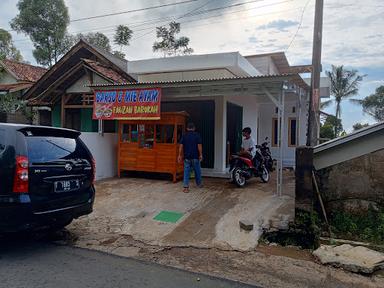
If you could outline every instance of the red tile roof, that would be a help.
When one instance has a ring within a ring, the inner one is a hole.
[[[82,59],[88,66],[96,72],[107,78],[111,80],[115,83],[120,83],[131,82],[131,79],[128,79],[111,68],[98,62],[87,59]]]
[[[15,61],[7,59],[5,59],[1,61],[5,69],[9,71],[11,73],[16,77],[18,81],[22,81],[35,82],[40,79],[47,70],[46,68],[35,66],[28,64]]]

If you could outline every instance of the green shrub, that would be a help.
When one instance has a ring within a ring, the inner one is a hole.
[[[356,215],[338,211],[333,213],[330,218],[331,231],[332,231],[335,237],[341,238],[345,238],[350,240],[363,241],[368,241],[374,243],[384,243],[384,208],[378,210],[373,208],[374,207],[370,207],[365,215]]]
[[[310,213],[302,210],[296,209],[295,216],[295,222],[290,225],[288,231],[280,231],[268,232],[263,235],[262,241],[265,241],[277,243],[283,246],[291,245],[298,246],[305,249],[316,249],[319,245],[320,227],[319,229],[320,222],[318,216],[316,212]]]

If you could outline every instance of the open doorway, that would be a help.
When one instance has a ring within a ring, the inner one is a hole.
[[[241,134],[243,123],[243,107],[237,105],[229,102],[227,102],[227,158],[226,156],[227,162],[227,167],[229,164],[229,156],[239,151],[240,151],[242,140],[242,132]]]
[[[188,121],[193,121],[196,126],[197,131],[201,134],[203,147],[203,161],[201,164],[202,168],[214,168],[214,153],[215,121],[215,102],[211,100],[197,101],[188,101],[166,102],[162,102],[161,111],[164,112],[173,112],[184,111],[188,113],[189,117]]]

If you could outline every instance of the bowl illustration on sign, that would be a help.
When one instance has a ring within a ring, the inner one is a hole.
[[[107,104],[101,105],[100,104],[96,106],[95,114],[96,118],[109,118],[111,117],[113,112],[111,106],[111,104]]]
[[[97,105],[95,110],[95,114],[96,118],[101,118],[103,116],[104,112],[104,106],[100,105]]]
[[[105,107],[104,114],[103,113],[104,117],[109,118],[112,116],[112,109],[109,107]]]

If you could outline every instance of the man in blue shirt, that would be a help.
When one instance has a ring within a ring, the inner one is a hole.
[[[200,136],[195,130],[195,125],[192,123],[188,123],[187,128],[187,132],[183,136],[180,141],[179,155],[178,158],[180,164],[184,158],[184,173],[183,192],[188,194],[189,190],[189,181],[191,169],[193,169],[195,173],[195,178],[197,186],[201,187],[202,183],[201,174],[201,168],[200,163],[203,159],[202,154],[202,141]]]

